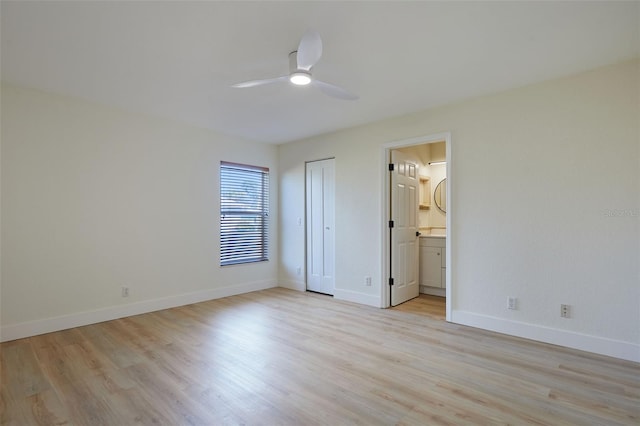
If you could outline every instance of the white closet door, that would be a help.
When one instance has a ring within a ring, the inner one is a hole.
[[[306,200],[307,276],[307,290],[333,295],[335,286],[334,270],[335,266],[335,232],[334,228],[335,214],[335,159],[330,159],[306,163]]]

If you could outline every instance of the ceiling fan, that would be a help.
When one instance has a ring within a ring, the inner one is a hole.
[[[346,100],[355,100],[359,97],[338,86],[315,79],[312,75],[312,67],[320,60],[322,53],[322,41],[320,35],[314,31],[307,31],[302,38],[297,49],[289,54],[289,63],[290,73],[287,75],[266,79],[246,81],[232,85],[233,88],[247,88],[276,83],[288,81],[293,84],[299,86],[310,85],[314,86],[327,95],[336,98]]]

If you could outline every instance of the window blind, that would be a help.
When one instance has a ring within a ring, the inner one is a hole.
[[[224,162],[220,163],[220,201],[221,205],[220,224],[220,266],[244,263],[264,261],[268,261],[268,226],[269,204],[269,169],[260,167]]]

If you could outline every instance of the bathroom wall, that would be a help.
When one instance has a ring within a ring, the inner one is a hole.
[[[446,227],[446,213],[437,207],[434,201],[434,194],[438,184],[444,179],[446,178],[446,172],[447,164],[438,164],[436,165],[427,165],[428,172],[431,177],[431,207],[426,213],[428,225],[430,227],[442,228]],[[445,183],[442,185],[446,185],[446,181]]]
[[[426,174],[431,177],[431,189],[430,193],[431,201],[431,207],[429,210],[424,212],[429,227],[442,228],[446,228],[446,213],[442,211],[435,205],[434,198],[434,193],[438,184],[444,179],[446,178],[447,164],[427,165],[425,166],[426,170]],[[438,142],[426,146],[429,152],[429,158],[428,162],[446,161],[446,144],[443,142]],[[443,233],[442,229],[437,233]]]

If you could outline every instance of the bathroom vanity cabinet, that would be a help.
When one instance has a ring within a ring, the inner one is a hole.
[[[420,264],[419,272],[420,282],[420,289],[422,293],[438,295],[444,295],[442,290],[446,289],[446,240],[444,236],[428,236],[420,236],[419,246]]]

